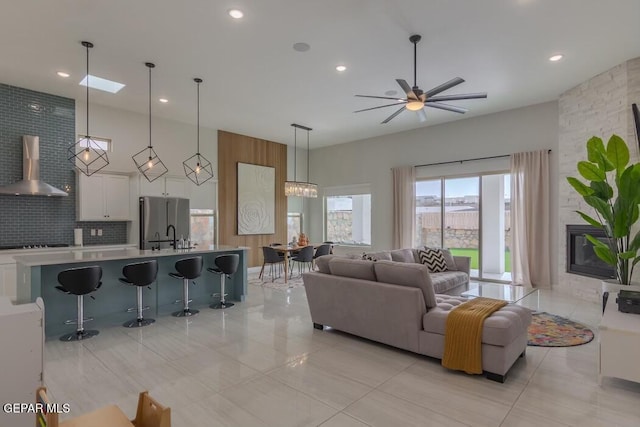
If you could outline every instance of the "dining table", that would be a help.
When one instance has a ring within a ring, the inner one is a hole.
[[[286,284],[288,282],[289,260],[289,256],[293,253],[295,253],[308,246],[313,246],[315,250],[318,247],[323,244],[311,244],[306,245],[280,245],[272,246],[277,252],[284,253],[284,280]]]

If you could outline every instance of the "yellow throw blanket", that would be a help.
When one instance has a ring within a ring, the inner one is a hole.
[[[461,370],[469,374],[482,374],[482,333],[484,320],[493,313],[506,305],[506,301],[480,297],[466,302],[453,309],[447,317],[445,333],[445,347],[441,366],[454,370]]]

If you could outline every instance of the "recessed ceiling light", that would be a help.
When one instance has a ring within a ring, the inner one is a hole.
[[[564,57],[563,56],[562,54],[557,54],[550,57],[549,56],[549,61],[555,62],[560,60]]]
[[[293,45],[293,49],[299,52],[305,52],[309,50],[310,50],[310,45],[306,43],[302,42],[298,42]]]
[[[169,102],[168,99],[164,98],[160,98],[159,101],[159,102],[163,103],[167,103]]]
[[[120,91],[125,86],[124,84],[91,75],[86,75],[83,79],[79,84],[83,86],[87,86],[87,78],[89,82],[88,86],[91,88],[100,90],[112,93],[116,93]]]
[[[232,9],[228,11],[228,13],[231,17],[235,19],[239,19],[243,18],[244,14],[241,10],[236,9]]]
[[[342,65],[339,65],[335,67],[338,72],[342,72],[346,70],[347,69],[346,66]]]
[[[66,78],[70,77],[70,74],[62,71],[58,71],[57,74],[59,77]]]
[[[397,94],[397,91],[395,90],[389,90],[385,92],[385,95],[391,97]]]

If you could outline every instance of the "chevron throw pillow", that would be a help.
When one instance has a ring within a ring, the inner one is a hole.
[[[419,258],[421,263],[426,265],[430,273],[435,273],[440,272],[447,271],[447,265],[445,259],[441,250],[437,249],[426,248],[423,250],[418,250]]]

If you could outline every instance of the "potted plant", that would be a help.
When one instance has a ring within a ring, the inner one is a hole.
[[[617,281],[620,285],[630,285],[634,268],[640,261],[640,232],[632,231],[640,216],[640,164],[636,163],[629,164],[630,157],[628,148],[624,140],[613,134],[605,146],[602,139],[594,136],[587,141],[588,161],[580,161],[577,165],[578,172],[587,183],[573,177],[567,177],[569,183],[595,211],[595,217],[580,211],[576,211],[588,224],[604,230],[608,243],[603,242],[590,235],[584,235],[593,245],[594,251],[597,256],[615,269]],[[608,290],[603,283],[603,291]]]

